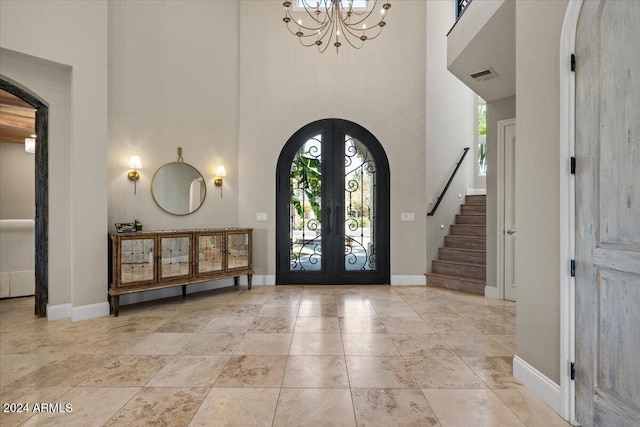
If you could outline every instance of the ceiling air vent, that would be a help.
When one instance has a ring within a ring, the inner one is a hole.
[[[489,68],[472,74],[469,76],[472,78],[476,81],[485,81],[493,78],[498,77],[498,75],[493,68]]]

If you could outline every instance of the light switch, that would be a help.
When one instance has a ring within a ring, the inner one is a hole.
[[[268,219],[268,214],[266,213],[257,213],[256,216],[256,221],[261,222],[266,222]]]
[[[408,221],[415,221],[415,213],[401,213],[401,221],[405,222]]]

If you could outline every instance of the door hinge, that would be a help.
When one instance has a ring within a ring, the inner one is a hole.
[[[575,260],[572,259],[570,262],[570,275],[571,277],[575,277]]]
[[[570,365],[570,378],[571,380],[575,380],[576,377],[575,362],[571,362]]]
[[[571,174],[575,174],[576,170],[576,157],[571,156],[570,172]]]
[[[576,59],[575,54],[571,54],[571,60],[570,58],[571,64],[571,71],[574,72],[576,71]]]

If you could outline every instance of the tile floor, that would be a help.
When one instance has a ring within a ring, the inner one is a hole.
[[[148,425],[187,426],[501,426],[569,426],[512,377],[512,357],[515,351],[515,304],[435,288],[372,286],[256,286],[251,291],[238,287],[122,307],[118,316],[73,323],[67,320],[50,322],[32,317],[33,298],[0,300],[0,399],[2,403],[29,403],[29,412],[0,414],[0,425],[131,426]],[[71,412],[34,413],[34,403],[70,404]]]

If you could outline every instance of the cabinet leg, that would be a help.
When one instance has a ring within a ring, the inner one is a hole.
[[[182,285],[182,294],[184,300],[186,297],[186,285]]]
[[[248,274],[247,276],[248,282],[248,289],[251,290],[252,284],[252,274]]]
[[[238,286],[239,284],[239,276],[235,276],[234,279],[234,286]]]
[[[113,295],[111,298],[112,304],[111,304],[114,316],[114,317],[118,317],[119,313],[119,295]]]

